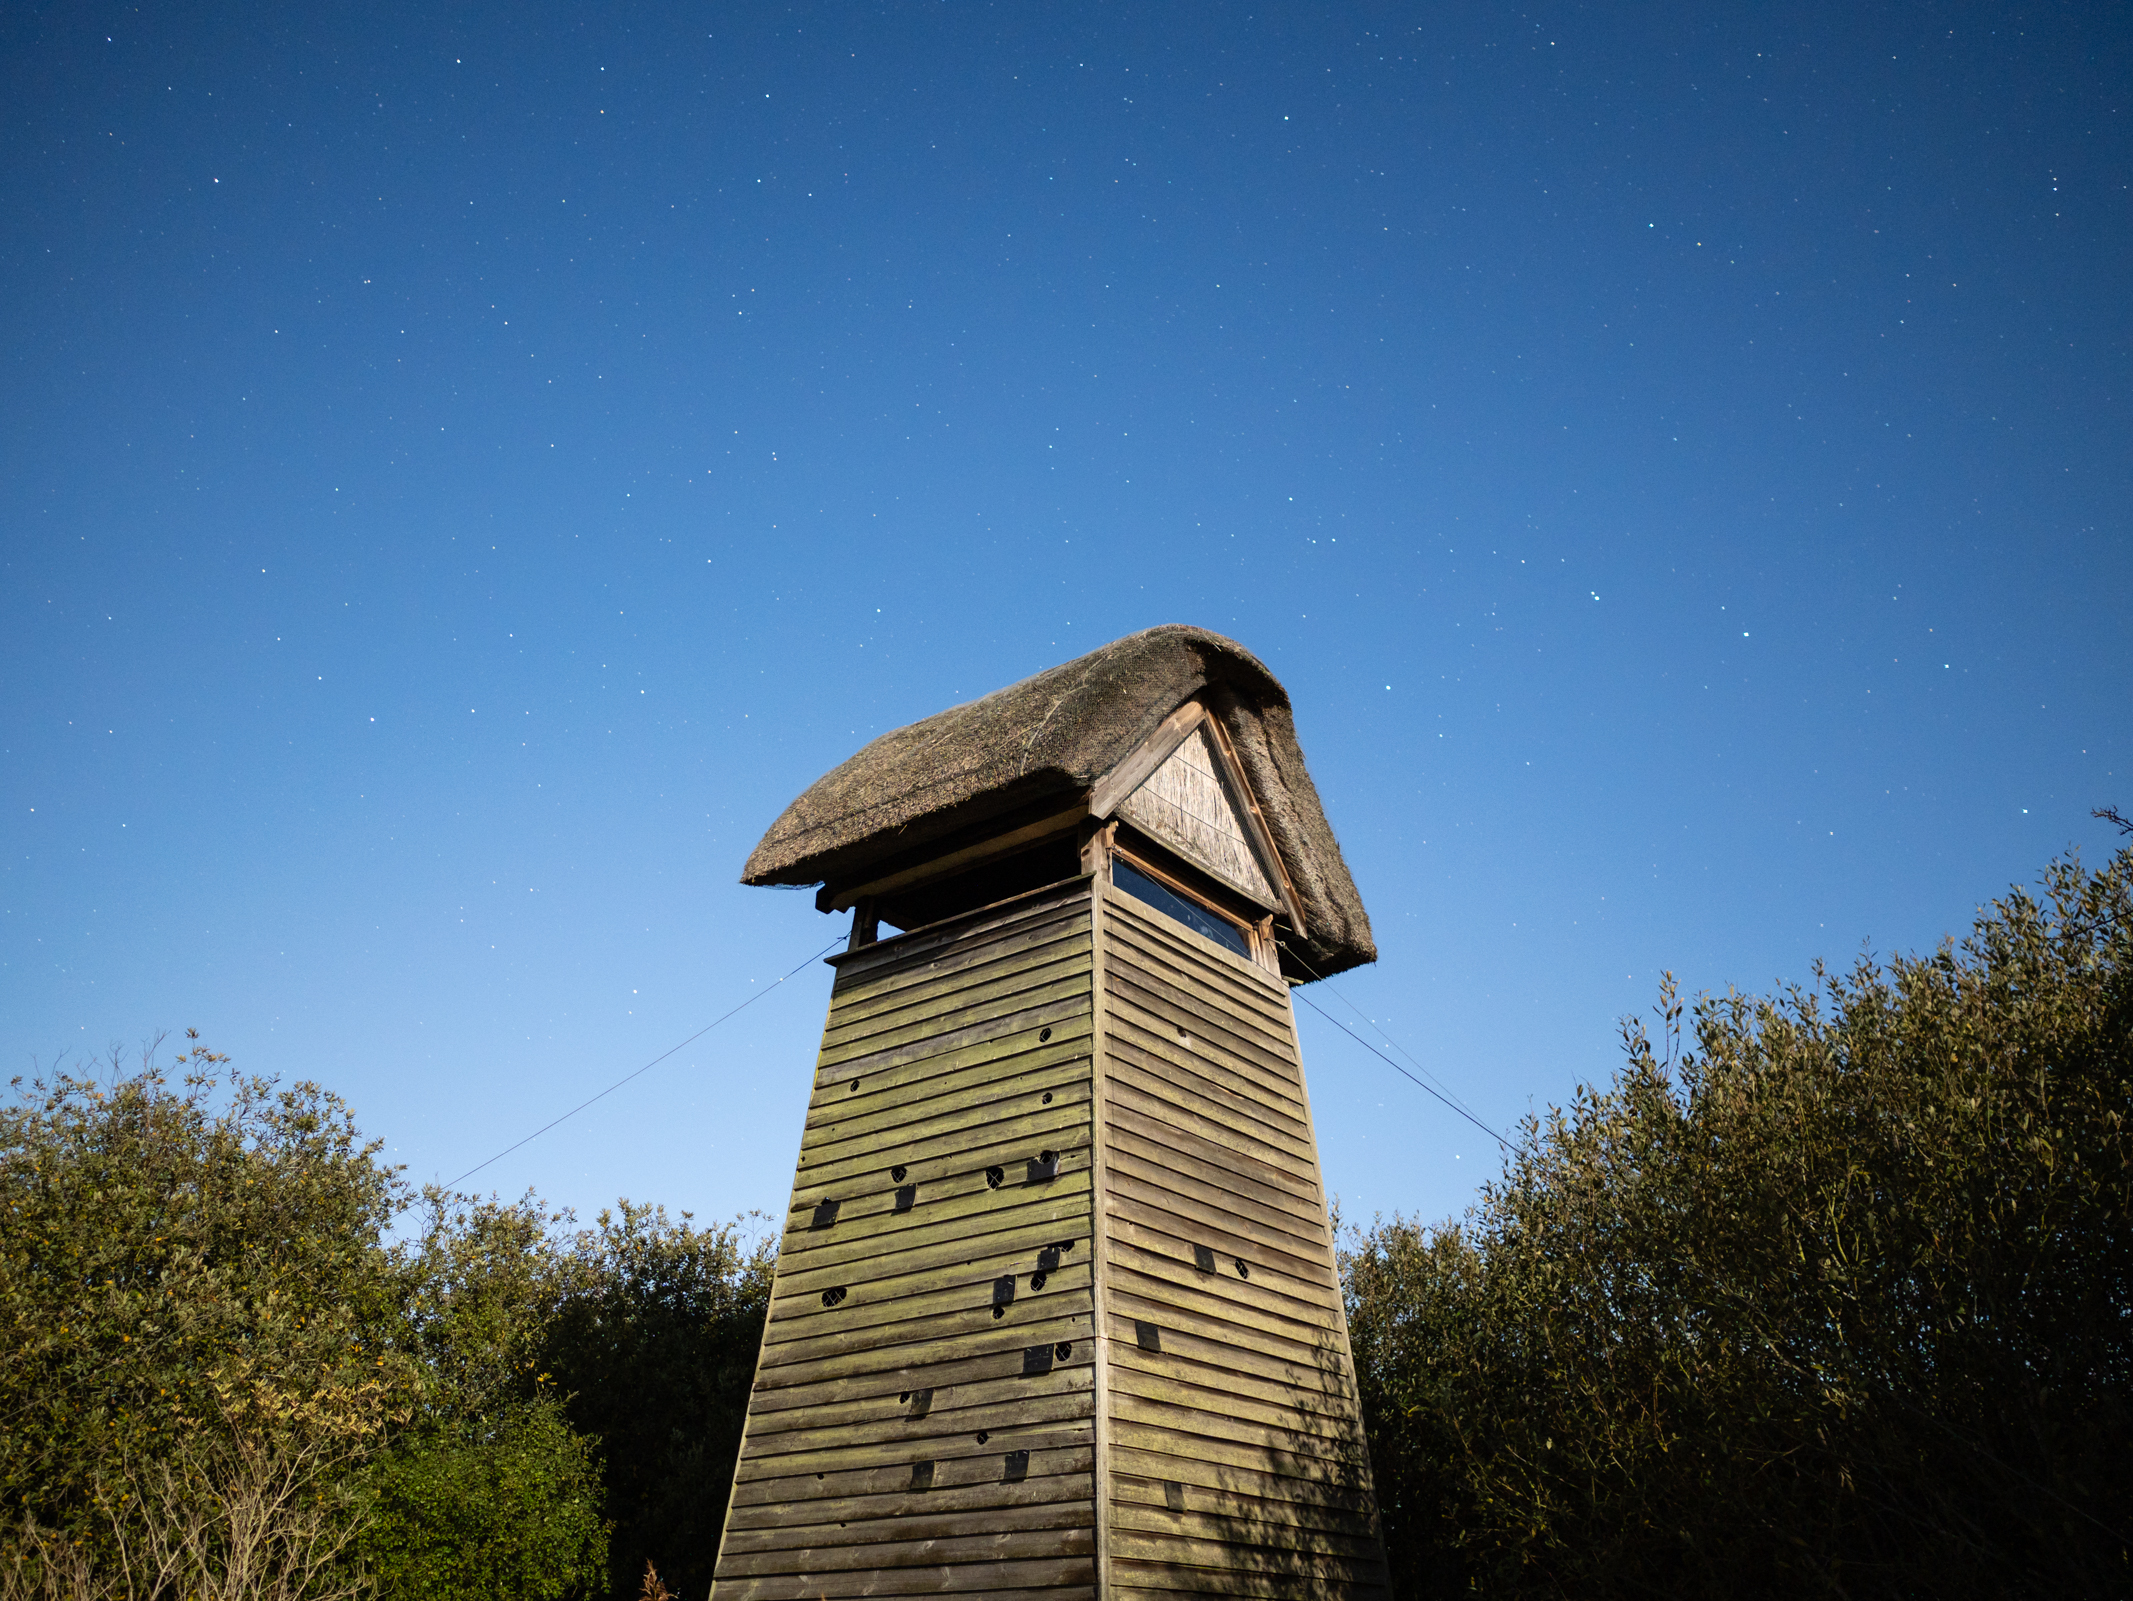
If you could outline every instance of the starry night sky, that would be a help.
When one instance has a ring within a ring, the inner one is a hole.
[[[190,1026],[244,1069],[333,1086],[416,1178],[450,1178],[688,1036],[841,932],[805,895],[741,889],[739,863],[788,798],[870,736],[1159,621],[1212,626],[1255,650],[1289,686],[1313,771],[1376,924],[1382,962],[1334,985],[1498,1129],[1614,1069],[1618,1018],[1651,1010],[1665,968],[1690,991],[1808,980],[1814,960],[1929,946],[2069,846],[2100,862],[2115,838],[2089,808],[2132,804],[2128,380],[2133,54],[2122,7],[1012,6],[564,7],[12,7],[0,11],[0,808],[0,1040],[13,1073]],[[591,1209],[624,1193],[715,1216],[785,1203],[829,972],[811,963],[788,985],[475,1181]],[[1329,1181],[1348,1213],[1454,1213],[1496,1165],[1490,1141],[1305,1010],[1304,1045]]]

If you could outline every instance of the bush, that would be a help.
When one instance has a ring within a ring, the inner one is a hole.
[[[200,1506],[225,1506],[219,1522],[197,1528],[195,1568],[252,1541],[302,1539],[279,1558],[319,1583],[350,1532],[341,1471],[375,1447],[415,1393],[415,1367],[386,1337],[394,1308],[394,1266],[380,1239],[398,1196],[337,1099],[308,1083],[283,1091],[262,1080],[219,1076],[225,1059],[197,1046],[180,1062],[176,1088],[160,1070],[15,1084],[16,1103],[0,1109],[0,1519],[7,1563],[34,1568],[49,1547],[28,1532],[39,1526],[97,1569],[136,1568]],[[237,1515],[262,1518],[275,1506],[279,1533],[240,1530]]]
[[[608,1594],[622,1601],[638,1596],[648,1561],[679,1595],[708,1594],[764,1326],[774,1257],[773,1241],[746,1236],[747,1218],[713,1228],[697,1228],[688,1213],[671,1222],[663,1209],[624,1202],[570,1241],[564,1293],[542,1339],[541,1362],[563,1393],[574,1426],[599,1438],[606,1457],[607,1506],[613,1521]]]
[[[606,1577],[607,1531],[601,1519],[600,1469],[590,1441],[570,1428],[553,1397],[508,1405],[475,1423],[411,1434],[378,1459],[367,1478],[369,1510],[360,1543],[382,1595],[400,1601],[553,1601],[600,1592]]]
[[[1819,991],[1701,999],[1683,1053],[1678,1002],[1664,991],[1664,1055],[1632,1024],[1616,1082],[1525,1126],[1520,1146],[1463,1224],[1432,1230],[1399,1219],[1371,1230],[1348,1261],[1351,1319],[1391,1550],[1408,1589],[1459,1581],[1502,1596],[1798,1592],[1848,1596],[2125,1594],[2133,1580],[2133,1003],[2133,857],[2122,853],[2100,874],[2057,862],[2040,900],[2018,890],[1983,913],[1964,946],[1818,976]]]

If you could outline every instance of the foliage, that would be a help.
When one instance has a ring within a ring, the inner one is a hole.
[[[406,1601],[560,1601],[567,1597],[599,1593],[606,1578],[607,1531],[600,1516],[600,1475],[592,1441],[571,1429],[556,1399],[545,1397],[503,1405],[491,1416],[410,1434],[374,1464],[366,1482],[370,1510],[361,1541],[382,1595]]]
[[[385,1235],[410,1198],[331,1093],[224,1074],[226,1059],[195,1045],[176,1067],[75,1074],[22,1084],[0,1115],[0,1596],[312,1598],[483,1593],[560,1597],[605,1587],[605,1539],[596,1444],[573,1431],[538,1368],[539,1348],[575,1266],[553,1237],[562,1219],[529,1199],[514,1206],[428,1192],[420,1238],[397,1250]]]
[[[1670,985],[1664,995],[1664,1055],[1632,1024],[1616,1082],[1526,1125],[1520,1146],[1464,1224],[1431,1231],[1400,1219],[1374,1228],[1348,1262],[1351,1318],[1392,1555],[1411,1593],[1459,1579],[1491,1594],[1601,1596],[1780,1591],[1848,1596],[2125,1594],[2133,1579],[2133,852],[2096,873],[2056,862],[2040,899],[2019,891],[1984,911],[1963,946],[1818,976],[1819,991],[1700,999],[1687,1053]]]
[[[569,1242],[563,1292],[541,1346],[543,1364],[564,1394],[575,1427],[599,1438],[606,1457],[607,1508],[614,1521],[608,1593],[618,1599],[635,1597],[651,1564],[680,1595],[702,1595],[709,1587],[768,1303],[774,1246],[745,1232],[749,1219],[700,1229],[686,1212],[671,1222],[663,1208],[623,1202]]]
[[[140,1073],[16,1083],[16,1103],[0,1109],[0,1519],[17,1534],[39,1525],[92,1563],[114,1566],[156,1536],[144,1509],[177,1496],[206,1505],[240,1484],[298,1510],[336,1553],[345,1540],[345,1522],[318,1521],[335,1464],[361,1456],[408,1408],[416,1383],[413,1363],[380,1336],[393,1317],[392,1264],[380,1238],[398,1195],[337,1098],[308,1083],[284,1091],[263,1080],[220,1074],[226,1059],[197,1046],[180,1062],[178,1086],[148,1061]],[[230,1560],[247,1539],[231,1516],[203,1540]]]

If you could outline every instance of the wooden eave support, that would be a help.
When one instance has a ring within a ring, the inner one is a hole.
[[[818,907],[826,912],[850,909],[863,898],[881,898],[1012,853],[1048,837],[1073,830],[1087,814],[1085,802],[1078,799],[1064,808],[1010,831],[928,859],[866,882],[826,889],[818,898]]]

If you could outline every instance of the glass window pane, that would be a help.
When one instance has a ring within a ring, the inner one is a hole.
[[[1113,886],[1152,906],[1204,936],[1241,956],[1249,958],[1249,947],[1243,931],[1234,924],[1170,889],[1120,858],[1114,858],[1112,868]]]

